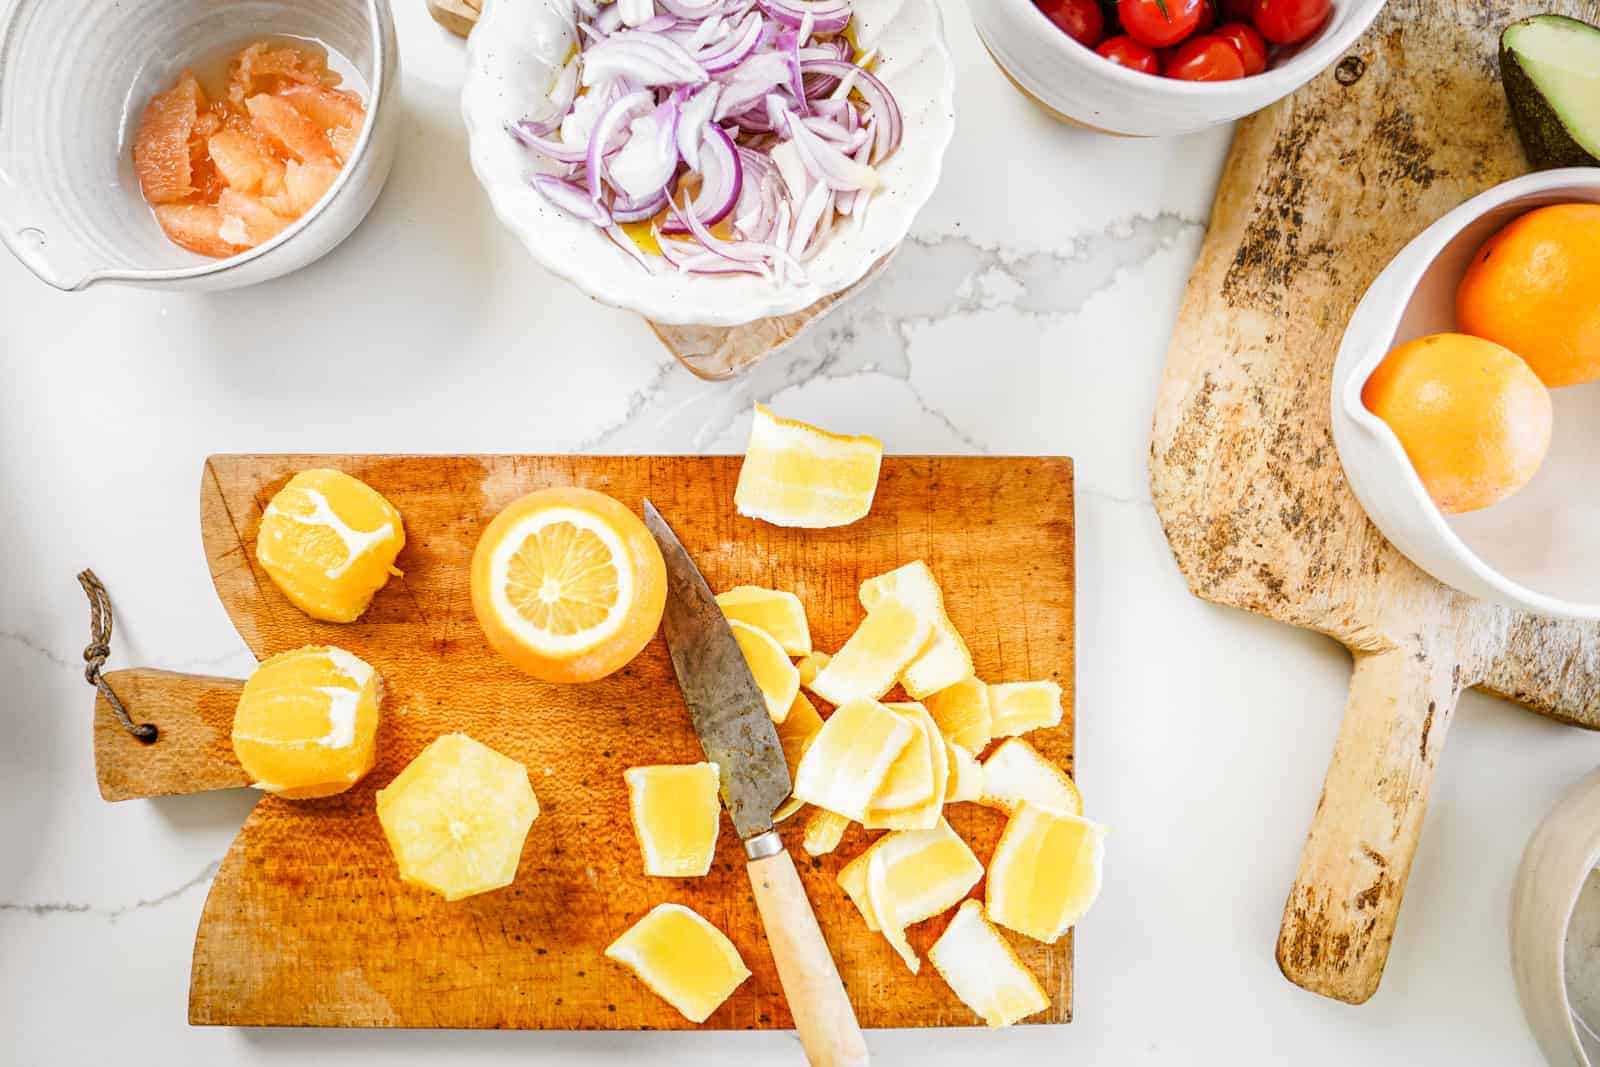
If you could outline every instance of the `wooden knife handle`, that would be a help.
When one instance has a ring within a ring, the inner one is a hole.
[[[796,1029],[811,1067],[865,1067],[870,1061],[865,1041],[835,964],[788,851],[780,847],[776,853],[751,861],[748,868],[757,904]]]
[[[1381,979],[1424,817],[1433,772],[1459,695],[1451,659],[1426,648],[1407,647],[1356,656],[1347,709],[1297,875],[1284,912],[1277,949],[1279,966],[1287,979],[1312,992],[1357,1005],[1372,997]]]
[[[244,681],[147,669],[108,671],[103,676],[136,722],[152,722],[159,732],[155,741],[146,743],[129,734],[103,696],[96,692],[93,728],[96,771],[101,797],[110,801],[177,795],[250,785],[249,779],[234,757],[231,740],[232,721]]]

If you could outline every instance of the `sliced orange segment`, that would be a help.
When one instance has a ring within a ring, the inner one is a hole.
[[[757,405],[747,452],[736,487],[735,502],[739,514],[785,527],[820,528],[844,526],[868,514],[877,485],[883,444],[874,438],[836,435],[798,421],[780,418],[763,405]]]
[[[967,749],[946,740],[950,768],[944,803],[970,802],[979,800],[983,791],[983,766]]]
[[[383,682],[369,664],[339,648],[313,646],[278,654],[261,663],[244,685],[234,716],[231,740],[236,757],[257,788],[293,799],[327,796],[347,790],[373,767]]]
[[[932,828],[938,824],[947,787],[949,764],[945,741],[925,708],[918,703],[897,703],[886,705],[916,728],[917,734],[891,767],[873,800],[862,825],[869,829],[912,830]]]
[[[730,617],[729,625],[755,680],[763,695],[770,717],[777,723],[781,723],[787,715],[799,690],[799,673],[777,641],[765,631]]]
[[[728,619],[745,623],[769,634],[789,656],[809,656],[812,651],[810,632],[804,609],[798,597],[792,592],[765,589],[757,586],[739,586],[717,595],[716,600]]]
[[[541,490],[518,499],[498,514],[481,536],[472,560],[471,591],[474,613],[490,645],[522,671],[548,682],[584,682],[606,676],[630,661],[653,637],[665,608],[666,568],[656,542],[636,515],[613,498],[588,489],[563,487]]]
[[[1046,944],[1055,942],[1090,909],[1099,892],[1102,876],[1105,827],[1078,816],[1046,811],[1023,800],[1011,816],[992,857],[987,881],[986,910],[989,920]]]
[[[606,956],[631,969],[643,983],[692,1022],[703,1023],[750,974],[733,943],[718,929],[689,907],[672,903],[659,904],[604,950]]]
[[[1033,730],[1058,725],[1063,716],[1062,691],[1059,685],[1052,681],[995,684],[989,686],[992,734],[995,738],[1019,735]]]
[[[1082,816],[1082,798],[1072,778],[1021,738],[1010,738],[998,746],[983,763],[981,804],[1014,814],[1024,800],[1044,810]]]
[[[509,885],[515,877],[526,836],[540,809],[524,765],[460,733],[438,737],[376,796],[377,814],[404,881],[431,890],[452,901]]]
[[[822,669],[826,667],[831,660],[831,656],[827,652],[815,651],[800,660],[796,663],[801,685],[809,689]]]
[[[968,678],[930,695],[923,702],[943,734],[950,741],[976,757],[991,741],[991,712],[989,686],[975,678]]]
[[[928,622],[897,599],[885,599],[873,610],[815,678],[810,689],[823,699],[837,706],[857,700],[878,700],[891,689],[904,667],[915,658],[927,641],[931,630]]]
[[[337,470],[315,469],[299,472],[273,497],[264,511],[256,541],[256,558],[273,582],[297,608],[314,618],[334,622],[350,622],[360,617],[378,590],[398,571],[392,566],[406,539],[400,514],[385,498],[358,479]]]
[[[982,907],[977,900],[966,900],[961,906],[945,931],[929,950],[929,960],[959,999],[992,1028],[1009,1026],[1049,1007],[1049,999],[1043,988],[1023,964],[1009,943],[984,916]]]
[[[849,819],[828,810],[817,809],[808,818],[803,833],[803,847],[808,855],[817,856],[828,854],[836,849],[850,823]]]
[[[699,877],[709,873],[720,828],[719,767],[715,763],[703,762],[689,765],[656,765],[627,768],[624,773],[630,799],[630,817],[642,852],[645,875],[664,877]]]
[[[859,701],[843,704],[826,720],[802,758],[795,777],[793,794],[802,800],[856,821],[861,821],[891,765],[918,732],[904,718],[875,701]]]
[[[898,599],[930,623],[931,635],[926,645],[902,673],[901,680],[908,694],[919,700],[968,678],[974,673],[972,657],[964,641],[951,623],[945,611],[942,591],[925,562],[918,560],[862,583],[859,593],[861,603],[870,612],[885,599]]]

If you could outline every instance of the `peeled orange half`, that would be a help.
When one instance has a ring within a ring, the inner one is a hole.
[[[375,743],[383,685],[374,668],[349,652],[333,647],[307,647],[276,655],[261,663],[245,685],[234,715],[231,739],[236,757],[259,789],[293,799],[321,797],[344,792],[370,770],[375,760]]]
[[[527,834],[540,809],[524,765],[461,733],[444,734],[422,751],[388,786],[377,792],[377,813],[403,881],[426,888],[452,901],[506,886],[514,880]]]
[[[739,514],[785,527],[823,528],[847,525],[868,514],[876,489],[883,451],[881,442],[871,437],[837,435],[798,421],[778,417],[764,405],[757,405],[747,452],[736,487],[735,502]]]
[[[735,946],[719,929],[688,907],[670,902],[657,905],[607,948],[604,955],[631,969],[646,985],[692,1022],[703,1023],[750,974]]]
[[[514,501],[492,521],[479,540],[472,562],[471,594],[474,613],[490,645],[522,671],[549,682],[585,682],[604,677],[626,664],[650,641],[662,618],[666,591],[665,566],[658,547],[640,519],[615,499],[587,488],[563,487],[541,490]]]
[[[385,498],[357,478],[333,469],[316,469],[299,472],[268,502],[256,539],[256,558],[273,582],[297,608],[316,619],[334,622],[352,622],[364,612],[375,594],[397,570],[392,566],[406,539],[400,514]]]

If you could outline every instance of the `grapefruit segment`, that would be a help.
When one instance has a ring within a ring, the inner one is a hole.
[[[257,94],[246,99],[245,105],[252,122],[271,143],[297,161],[337,165],[338,161],[323,129],[281,97],[267,94]]]
[[[179,203],[194,195],[191,142],[200,114],[210,106],[193,72],[185,70],[172,88],[151,98],[143,113],[133,146],[134,169],[144,198],[152,205]]]

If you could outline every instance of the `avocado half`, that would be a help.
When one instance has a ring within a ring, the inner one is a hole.
[[[1566,16],[1545,13],[1509,25],[1501,36],[1500,59],[1503,81],[1513,119],[1529,160],[1537,169],[1600,164],[1600,28]]]

